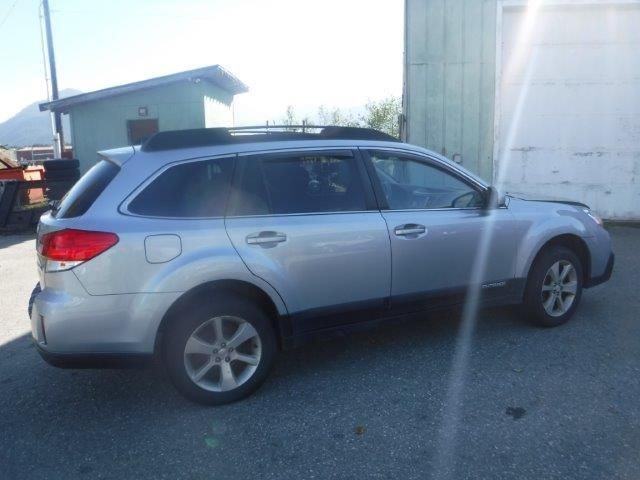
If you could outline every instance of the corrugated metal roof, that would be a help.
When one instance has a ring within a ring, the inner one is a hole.
[[[213,65],[196,69],[117,86],[64,98],[55,101],[39,104],[40,111],[47,110],[65,112],[70,108],[78,104],[91,102],[114,96],[185,81],[207,81],[221,88],[234,95],[248,91],[248,87],[236,77],[219,65]]]

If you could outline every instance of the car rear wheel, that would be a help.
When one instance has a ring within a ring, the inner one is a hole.
[[[243,299],[232,297],[217,297],[199,305],[183,317],[174,319],[167,332],[166,341],[165,359],[170,378],[179,391],[188,398],[198,403],[214,405],[228,403],[243,398],[257,389],[267,376],[273,362],[277,347],[275,335],[269,319],[260,309]]]
[[[541,253],[532,268],[525,293],[524,305],[531,320],[536,324],[547,327],[558,326],[568,321],[576,310],[581,297],[583,282],[583,272],[581,263],[577,255],[567,248],[559,246],[553,246]]]

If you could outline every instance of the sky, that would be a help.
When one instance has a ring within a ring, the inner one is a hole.
[[[356,111],[368,101],[402,93],[403,0],[76,0],[50,0],[59,87],[89,91],[219,63],[249,86],[250,91],[235,98],[235,124],[263,123],[267,120],[281,120],[288,105],[292,105],[302,115],[315,113],[319,105]],[[46,98],[39,14],[40,0],[0,0],[0,60],[3,73],[0,77],[0,123],[12,116],[29,103]]]

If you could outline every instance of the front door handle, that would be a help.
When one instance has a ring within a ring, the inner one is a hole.
[[[426,228],[424,225],[414,224],[406,224],[395,227],[394,231],[395,235],[400,236],[416,235],[420,235],[426,233]]]
[[[287,238],[285,234],[273,231],[263,231],[258,233],[247,235],[246,240],[247,244],[254,245],[273,244],[278,243],[285,242]]]

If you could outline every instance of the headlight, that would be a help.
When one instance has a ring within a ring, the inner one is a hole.
[[[585,208],[585,209],[582,210],[597,224],[601,226],[603,226],[603,222],[601,218],[590,210]]]

